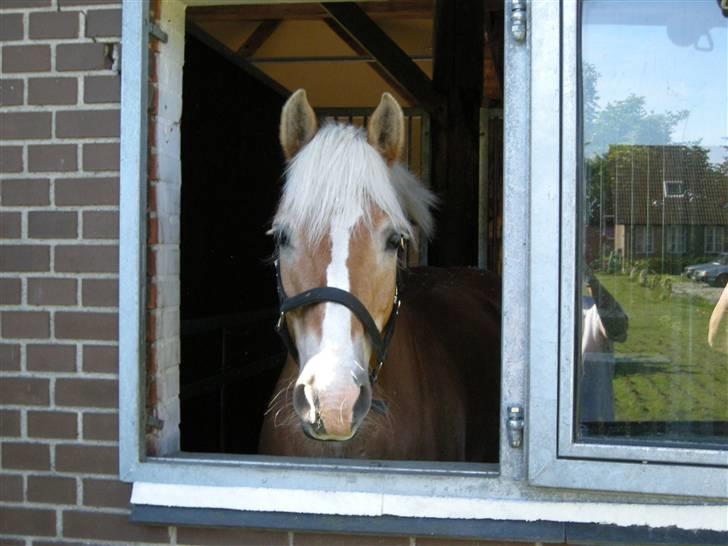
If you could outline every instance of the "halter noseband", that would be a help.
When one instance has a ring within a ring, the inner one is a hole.
[[[299,355],[297,348],[290,335],[285,318],[286,313],[301,307],[326,302],[336,303],[347,307],[358,319],[369,337],[370,341],[377,356],[376,364],[370,374],[371,385],[375,383],[386,358],[388,346],[393,334],[396,319],[398,315],[401,302],[399,286],[400,278],[398,267],[392,311],[381,333],[378,329],[375,322],[366,308],[354,295],[347,291],[335,287],[327,286],[314,288],[291,297],[287,296],[282,284],[279,260],[275,260],[275,265],[277,284],[277,289],[280,305],[279,309],[280,313],[276,326],[276,330],[296,363],[300,366]],[[399,248],[404,249],[404,238]]]

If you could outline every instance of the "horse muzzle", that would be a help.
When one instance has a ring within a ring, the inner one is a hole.
[[[319,354],[308,362],[296,383],[293,394],[293,406],[302,423],[304,431],[310,438],[327,441],[345,441],[353,437],[369,411],[372,401],[372,389],[365,371],[357,373],[337,367],[328,366],[317,361]]]

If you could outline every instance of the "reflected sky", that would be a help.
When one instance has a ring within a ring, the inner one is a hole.
[[[689,116],[676,124],[672,137],[672,143],[689,143],[698,141],[705,147],[728,146],[728,19],[723,16],[716,0],[585,0],[582,5],[582,41],[583,61],[595,67],[600,76],[597,83],[598,107],[603,108],[609,103],[627,98],[631,94],[645,97],[647,110],[657,113],[689,111]],[[711,150],[711,160],[718,162],[728,156],[726,150]]]

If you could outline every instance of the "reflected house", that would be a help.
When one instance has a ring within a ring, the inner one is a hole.
[[[613,248],[617,256],[622,256],[625,264],[637,260],[648,259],[651,269],[663,273],[679,273],[684,265],[692,259],[728,251],[728,165],[726,148],[677,145],[614,145],[609,148],[605,161],[601,161],[602,177],[602,202],[600,224],[604,235],[613,235]],[[598,183],[600,177],[591,175],[591,183]],[[721,165],[716,163],[716,158],[720,158]]]

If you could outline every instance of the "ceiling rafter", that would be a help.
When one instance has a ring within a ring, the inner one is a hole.
[[[268,39],[275,31],[281,23],[281,19],[269,19],[260,23],[240,47],[237,51],[237,55],[245,58],[253,55]]]
[[[366,53],[375,59],[383,72],[387,74],[387,81],[393,81],[397,83],[397,88],[405,91],[407,96],[412,97],[417,104],[428,111],[435,111],[441,103],[441,98],[435,91],[429,78],[419,67],[367,14],[364,10],[355,3],[346,3],[322,3],[321,6],[328,12],[335,22],[348,36],[347,44],[353,41],[356,45],[355,51]]]
[[[222,43],[195,22],[187,20],[186,31],[242,70],[244,71],[271,89],[285,99],[290,95],[290,91],[232,50]]]

